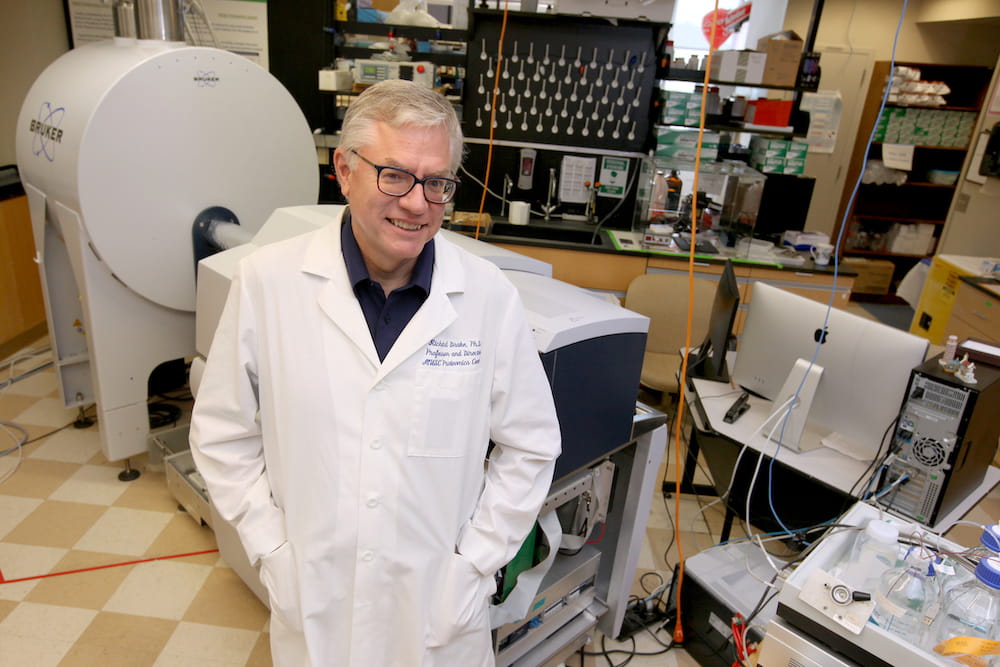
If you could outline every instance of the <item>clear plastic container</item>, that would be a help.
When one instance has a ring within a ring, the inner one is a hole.
[[[1000,641],[1000,559],[988,557],[981,559],[976,569],[976,578],[952,589],[945,596],[940,611],[928,630],[925,644],[928,650],[951,657],[958,663],[980,667],[997,667],[1000,663],[1000,656],[984,654],[988,642]]]
[[[897,565],[899,554],[898,536],[899,532],[897,527],[882,520],[872,519],[857,537],[847,558],[840,571],[839,578],[853,590],[866,592],[874,594],[881,576],[885,571]]]
[[[915,645],[921,645],[924,639],[925,617],[930,609],[936,608],[938,593],[937,584],[919,568],[910,564],[888,570],[881,577],[874,598],[876,603],[871,617],[870,622],[905,639]]]

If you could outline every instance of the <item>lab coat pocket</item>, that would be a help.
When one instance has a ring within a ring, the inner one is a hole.
[[[418,373],[416,390],[413,402],[413,420],[406,453],[411,456],[434,457],[459,457],[466,453],[469,440],[469,424],[479,402],[476,397],[481,379],[481,374],[472,369],[457,370],[438,368],[421,368]]]
[[[497,589],[493,576],[483,576],[467,559],[456,553],[448,561],[441,582],[441,587],[436,596],[428,622],[428,647],[444,646],[471,633],[489,631],[489,620],[488,616],[489,596]]]
[[[260,559],[260,578],[268,593],[271,612],[279,617],[283,623],[293,630],[301,632],[303,630],[298,577],[292,549],[287,541],[273,551]]]

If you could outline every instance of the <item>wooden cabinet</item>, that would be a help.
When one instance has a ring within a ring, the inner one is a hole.
[[[940,65],[921,63],[895,63],[919,71],[919,81],[944,83],[949,89],[943,106],[921,106],[903,102],[887,103],[880,113],[885,85],[891,74],[891,62],[881,61],[875,64],[842,197],[838,219],[846,224],[842,252],[844,256],[858,256],[891,260],[895,267],[890,293],[878,300],[896,301],[895,288],[908,270],[923,258],[932,256],[951,207],[957,180],[968,151],[974,125],[989,85],[991,70],[985,67]],[[905,182],[862,182],[852,203],[856,181],[867,164],[870,181],[892,181],[876,176],[878,161],[884,160],[886,147],[898,144],[912,147],[912,165],[909,171],[888,175],[897,177],[905,175]]]
[[[992,342],[1000,342],[1000,286],[996,285],[977,284],[963,279],[960,283],[948,322],[945,328],[945,341],[949,335],[957,335],[959,342],[968,337]]]
[[[20,195],[0,202],[0,294],[5,295],[0,308],[0,358],[4,358],[43,335],[46,330],[44,305],[37,265],[33,260],[35,254],[26,196]]]

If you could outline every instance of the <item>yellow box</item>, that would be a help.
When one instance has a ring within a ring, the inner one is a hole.
[[[944,342],[943,338],[962,276],[977,275],[985,257],[976,257],[952,255],[936,255],[933,259],[923,286],[909,331],[913,334],[926,338],[933,344],[941,346]]]

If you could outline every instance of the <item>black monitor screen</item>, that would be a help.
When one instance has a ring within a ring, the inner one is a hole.
[[[727,260],[715,294],[707,334],[697,351],[689,358],[688,377],[695,377],[724,382],[730,381],[726,361],[726,353],[740,302],[739,290],[732,262]]]

